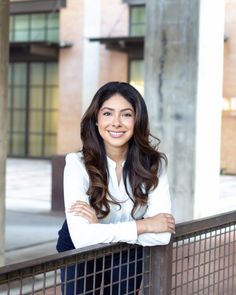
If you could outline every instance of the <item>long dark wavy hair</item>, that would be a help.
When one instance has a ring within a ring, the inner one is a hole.
[[[133,207],[131,214],[134,219],[135,210],[140,206],[146,206],[149,192],[158,186],[158,172],[163,162],[167,165],[167,160],[166,156],[158,151],[158,147],[160,140],[150,134],[147,108],[143,98],[139,92],[134,87],[127,83],[123,82],[109,82],[101,87],[94,96],[90,105],[82,118],[81,127],[81,134],[83,158],[85,166],[89,176],[89,187],[87,193],[90,198],[90,204],[95,210],[99,219],[104,218],[110,213],[110,203],[114,203],[120,205],[110,193],[108,189],[108,181],[109,173],[104,143],[96,125],[98,113],[104,102],[114,95],[118,94],[125,98],[132,106],[135,114],[134,131],[133,135],[129,142],[127,157],[123,169],[123,176],[125,188],[128,195],[133,202]],[[128,180],[131,186],[132,196],[128,190]],[[152,137],[152,144],[150,141]],[[153,143],[155,139],[155,146]]]

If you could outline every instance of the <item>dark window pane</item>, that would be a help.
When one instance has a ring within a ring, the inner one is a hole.
[[[133,36],[144,36],[145,34],[145,7],[143,6],[133,6],[132,8],[131,6],[130,19],[130,34]]]
[[[43,136],[39,135],[30,134],[29,139],[29,156],[33,156],[37,157],[38,156],[42,156],[42,137]]]
[[[130,81],[129,81],[143,96],[144,90],[144,60],[132,60],[130,63]]]
[[[47,87],[46,90],[46,109],[58,109],[58,87]]]
[[[46,33],[44,29],[36,29],[38,30],[34,29],[36,30],[31,31],[30,38],[31,41],[37,41],[46,40]]]
[[[24,15],[18,14],[20,15],[16,15],[14,16],[15,20],[15,23],[14,28],[16,31],[19,30],[29,30],[29,15]]]
[[[25,136],[22,132],[22,134],[17,134],[13,133],[12,136],[12,154],[16,156],[24,156],[25,154]]]
[[[50,156],[56,153],[56,143],[57,137],[52,135],[50,136],[46,135],[45,138],[44,155],[45,157]]]
[[[13,108],[25,108],[26,106],[26,87],[14,87],[13,89],[12,87],[13,95]]]
[[[50,111],[52,112],[46,112],[45,118],[46,116],[45,128],[46,126],[45,131],[48,133],[55,133],[57,132],[58,120],[58,112],[54,111]]]
[[[16,85],[26,85],[26,69],[27,71],[26,63],[15,63],[14,66],[13,71],[14,69],[14,79],[13,84]]]
[[[43,123],[43,113],[39,111],[31,111],[30,114],[30,123],[29,128],[30,132],[42,132],[43,126],[42,121]]]
[[[49,29],[47,32],[47,40],[53,42],[58,42],[59,38],[59,30],[57,29]]]
[[[38,29],[44,29],[46,26],[46,21],[45,14],[39,13],[41,14],[32,14],[31,17],[31,30]]]
[[[48,26],[49,30],[51,28],[58,28],[59,26],[59,14],[57,13],[50,13],[52,14],[48,14]]]
[[[46,70],[46,84],[49,85],[58,85],[58,64],[56,63],[47,63]]]
[[[42,109],[43,107],[43,88],[39,87],[31,87],[30,92],[30,109]]]
[[[16,132],[24,132],[25,130],[25,111],[14,111],[12,112],[13,120],[13,131]]]
[[[31,63],[30,66],[30,84],[33,85],[38,85],[42,86],[43,85],[44,69],[44,64],[42,63]]]

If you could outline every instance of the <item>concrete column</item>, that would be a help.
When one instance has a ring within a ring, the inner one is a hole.
[[[5,187],[6,165],[7,136],[7,100],[8,78],[8,70],[9,48],[9,0],[0,0],[0,238],[0,266],[4,264],[5,237]]]
[[[146,20],[145,59],[145,97],[148,105],[152,132],[160,138],[162,142],[160,147],[162,151],[166,152],[169,160],[168,174],[173,198],[173,207],[177,222],[213,214],[212,202],[217,201],[218,197],[220,132],[220,100],[222,92],[223,31],[224,25],[224,0],[171,0],[148,0],[146,4],[147,13]]]

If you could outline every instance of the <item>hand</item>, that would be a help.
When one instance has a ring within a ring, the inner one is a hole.
[[[166,232],[175,233],[175,222],[174,218],[171,214],[167,213],[161,213],[152,217],[148,217],[141,220],[136,221],[138,234],[147,233],[159,233]]]
[[[73,214],[74,215],[80,216],[84,218],[90,223],[98,223],[98,221],[95,210],[87,203],[83,201],[77,201],[69,208],[68,212]]]

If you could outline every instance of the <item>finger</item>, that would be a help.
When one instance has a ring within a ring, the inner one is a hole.
[[[89,210],[93,210],[93,208],[86,203],[76,203],[72,205],[69,210],[75,211],[76,210],[84,209]]]

